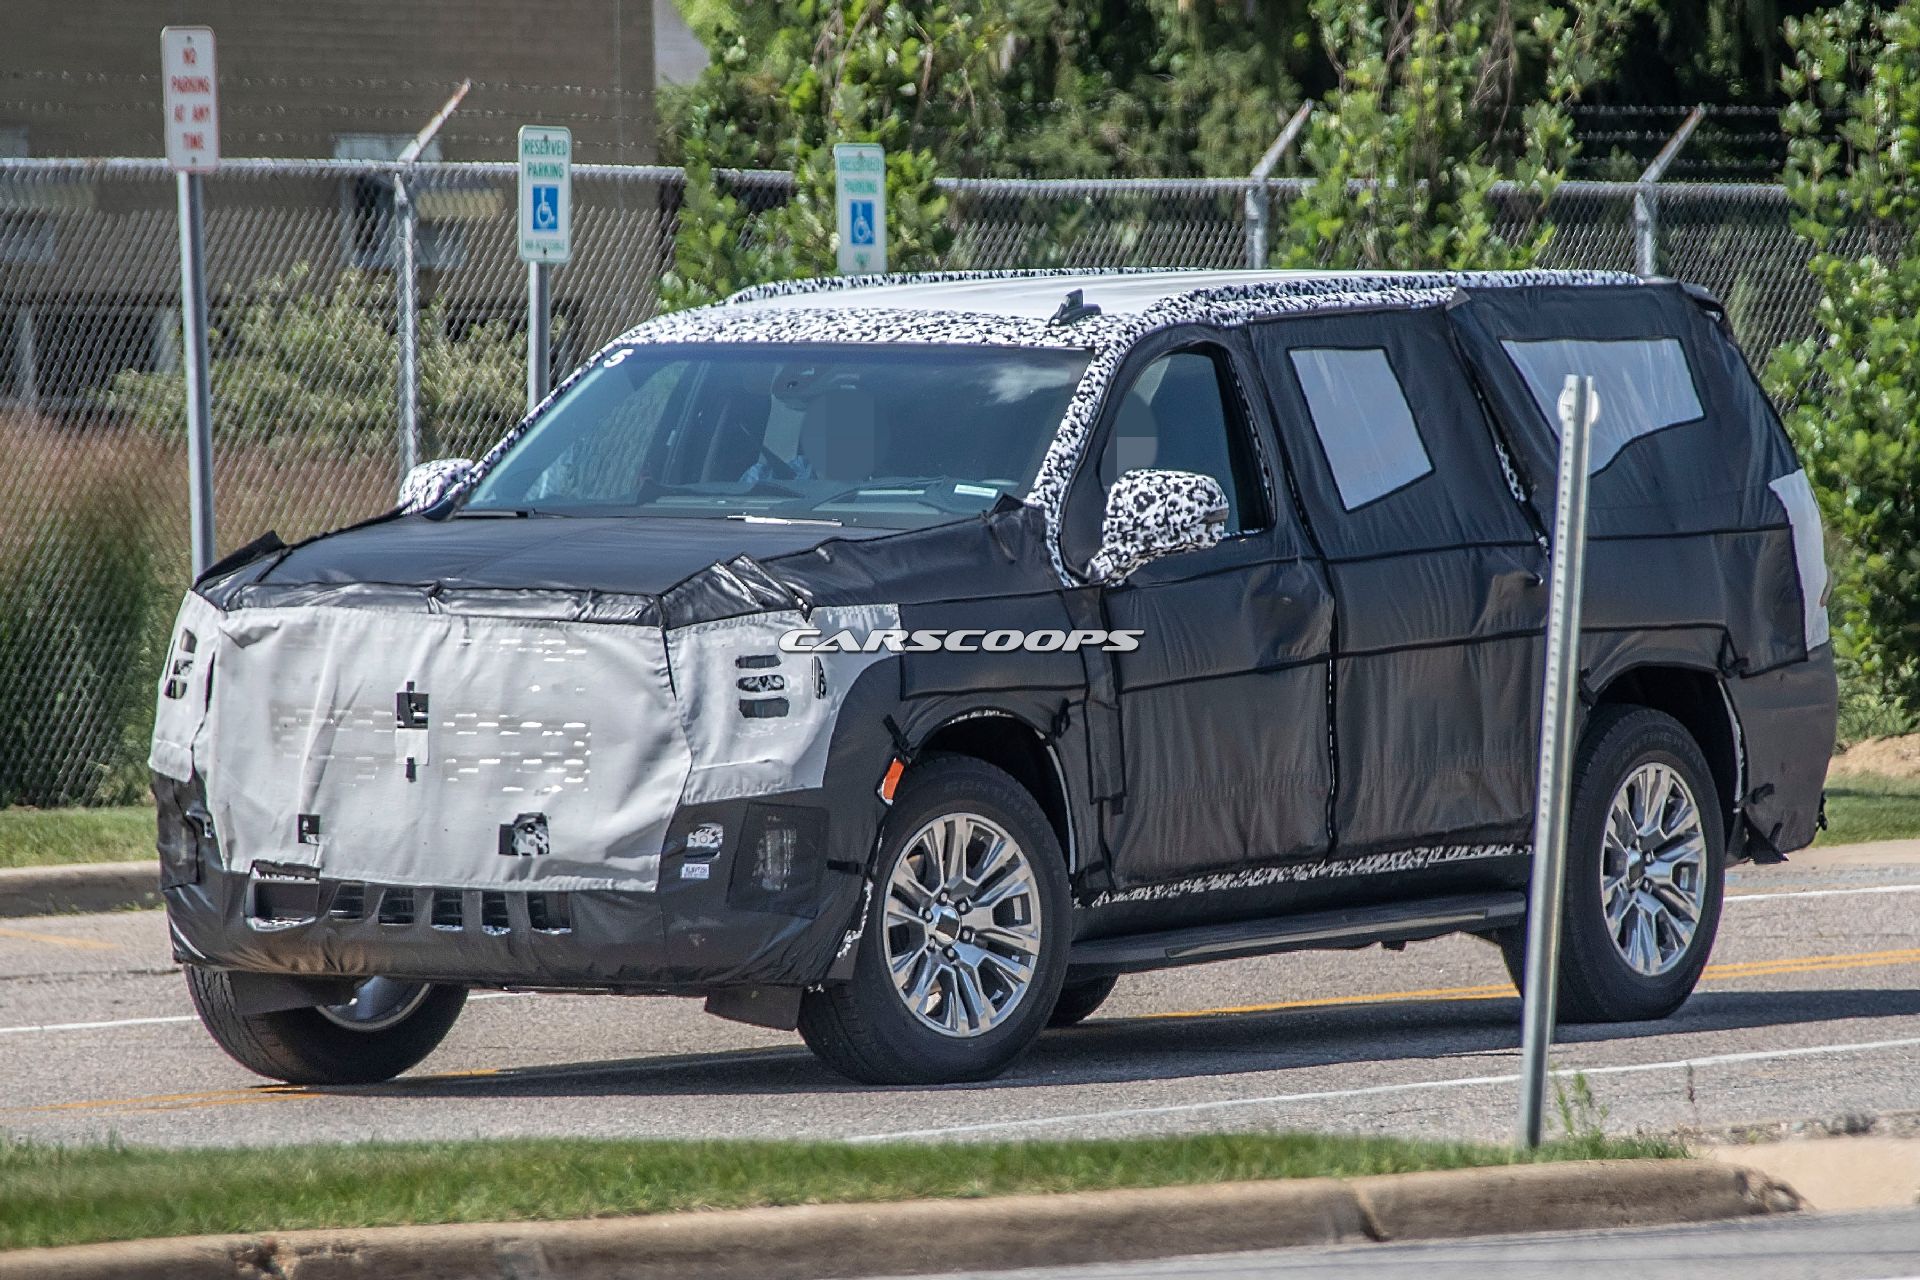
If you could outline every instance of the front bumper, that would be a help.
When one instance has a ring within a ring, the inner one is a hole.
[[[837,840],[872,838],[835,825],[818,792],[694,807],[675,815],[656,890],[494,890],[387,885],[260,866],[244,871],[224,868],[198,776],[185,784],[156,774],[163,889],[177,960],[211,967],[306,977],[386,976],[466,985],[691,994],[729,987],[806,985],[827,978],[857,916],[864,885],[864,860],[829,858]],[[774,844],[791,855],[768,860],[760,855],[769,824],[795,830]],[[723,834],[719,848],[687,848],[690,833],[717,826]]]

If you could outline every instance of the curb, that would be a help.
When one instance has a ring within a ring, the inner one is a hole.
[[[706,1280],[801,1280],[1122,1261],[1288,1247],[1699,1222],[1797,1210],[1797,1194],[1756,1174],[1704,1160],[1568,1163],[1338,1179],[1307,1179],[975,1199],[730,1210],[577,1221],[468,1224],[162,1239],[0,1253],[0,1280],[264,1280],[364,1280],[403,1275],[416,1280],[462,1280],[481,1275],[537,1280],[659,1280],[698,1274]]]
[[[0,918],[58,914],[104,912],[136,907],[161,906],[157,860],[0,869]]]

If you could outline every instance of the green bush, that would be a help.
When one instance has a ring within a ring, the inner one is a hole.
[[[219,312],[209,336],[211,394],[221,449],[262,443],[335,453],[390,449],[395,434],[398,364],[392,279],[382,273],[347,271],[322,284],[305,263],[280,276],[264,279],[245,299]],[[421,418],[427,432],[425,457],[448,447],[470,448],[491,442],[524,408],[525,339],[512,321],[502,319],[471,326],[456,339],[449,330],[444,305],[435,302],[420,317],[418,359]],[[107,406],[140,427],[177,433],[183,421],[184,386],[182,373],[125,370],[114,379]]]
[[[74,442],[45,431],[31,433],[40,459],[58,458],[66,490],[37,512],[13,505],[15,523],[0,546],[0,805],[126,804],[146,792],[145,760],[157,680],[175,593],[155,546],[155,516],[165,455],[151,440],[119,433],[110,441]],[[28,433],[8,433],[7,442],[18,449]]]
[[[1879,697],[1908,715],[1920,708],[1920,388],[1914,377],[1920,352],[1920,255],[1912,236],[1920,221],[1920,149],[1914,144],[1920,112],[1920,5],[1913,0],[1881,10],[1850,1],[1784,27],[1795,58],[1782,77],[1791,102],[1781,115],[1790,146],[1785,182],[1796,209],[1795,229],[1815,249],[1810,268],[1820,287],[1815,336],[1776,351],[1768,371],[1768,388],[1776,402],[1793,406],[1785,418],[1813,483],[1835,551],[1832,612],[1837,655],[1869,705]]]

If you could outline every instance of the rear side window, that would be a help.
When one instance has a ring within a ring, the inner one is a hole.
[[[1502,345],[1520,373],[1554,433],[1560,432],[1558,402],[1568,374],[1591,375],[1601,404],[1591,443],[1590,472],[1603,470],[1632,440],[1674,426],[1699,420],[1704,414],[1691,368],[1681,343],[1673,339],[1503,341]]]
[[[1288,353],[1345,508],[1352,511],[1432,473],[1432,465],[1405,395],[1384,348],[1297,348]]]

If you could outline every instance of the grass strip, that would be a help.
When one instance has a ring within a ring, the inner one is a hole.
[[[1321,1176],[1351,1176],[1568,1159],[1676,1157],[1685,1151],[1667,1140],[1581,1136],[1531,1154],[1494,1146],[1284,1133],[1199,1135],[1122,1140],[941,1145],[540,1139],[228,1149],[136,1148],[116,1144],[61,1146],[19,1141],[0,1145],[0,1249],[170,1236],[313,1228],[598,1217],[721,1208],[967,1197]]]
[[[1843,844],[1920,836],[1920,781],[1861,774],[1831,778],[1827,785],[1827,812],[1829,827],[1816,839],[1816,846]]]
[[[0,808],[0,868],[154,859],[155,855],[155,811],[149,806],[125,806],[121,807],[48,809]]]

